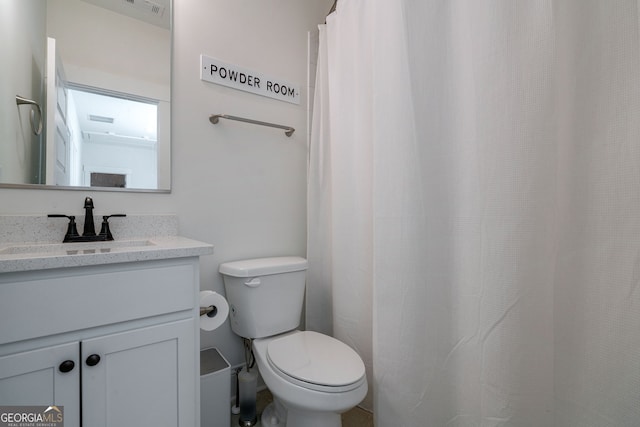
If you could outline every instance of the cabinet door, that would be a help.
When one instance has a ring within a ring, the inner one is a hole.
[[[55,405],[64,407],[64,424],[68,427],[79,427],[79,380],[80,376],[79,353],[79,346],[78,342],[74,342],[0,357],[0,405]]]
[[[196,398],[195,335],[196,331],[193,319],[179,321],[115,334],[83,341],[81,347],[83,370],[82,385],[83,425],[94,427],[149,426],[184,427],[196,426]]]

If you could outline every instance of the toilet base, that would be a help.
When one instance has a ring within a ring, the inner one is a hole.
[[[287,412],[287,427],[342,427],[341,417],[340,414],[331,412],[314,412],[300,411],[293,409],[289,409]]]
[[[274,401],[266,406],[261,416],[261,425],[265,427],[286,427],[286,411],[278,401],[274,397]]]
[[[342,427],[341,416],[337,413],[326,412],[304,411],[285,408],[279,400],[274,395],[274,401],[265,408],[261,417],[261,425],[265,427]]]

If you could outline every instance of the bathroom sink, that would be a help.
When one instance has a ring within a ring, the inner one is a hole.
[[[128,240],[122,240],[91,242],[57,243],[23,243],[17,242],[0,244],[0,279],[3,273],[48,269],[147,261],[199,256],[213,253],[213,245],[192,240],[184,237],[172,235],[173,236],[133,237]]]
[[[150,240],[125,240],[121,241],[94,242],[74,243],[42,244],[17,244],[0,249],[0,255],[50,255],[63,254],[70,255],[100,253],[105,253],[143,247],[155,246],[154,242]]]

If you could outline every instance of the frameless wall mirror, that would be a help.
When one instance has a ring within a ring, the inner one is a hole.
[[[0,187],[49,188],[73,188],[122,191],[170,191],[170,140],[171,0],[2,0],[0,4],[0,71]]]

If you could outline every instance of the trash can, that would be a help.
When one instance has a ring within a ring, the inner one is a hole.
[[[201,412],[201,427],[229,427],[231,422],[230,417],[230,403],[231,385],[230,366],[228,362],[220,353],[216,348],[202,349],[200,355],[200,392],[201,400],[200,404]]]

